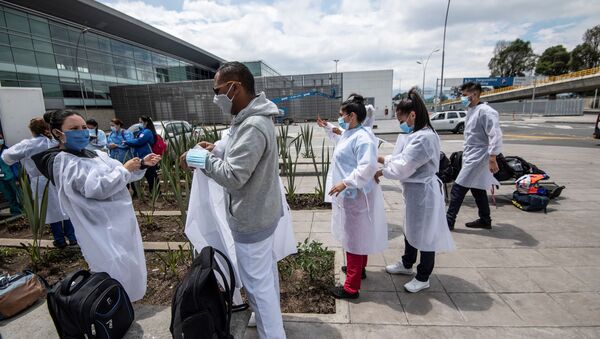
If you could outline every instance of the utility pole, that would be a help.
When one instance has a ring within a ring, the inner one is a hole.
[[[339,59],[335,59],[333,60],[335,63],[335,72],[336,74],[338,70],[337,65],[338,67],[338,62],[340,61]]]
[[[77,73],[77,77],[79,84],[81,97],[85,114],[85,116],[86,120],[88,116],[86,102],[85,103],[86,96],[84,96],[83,86],[81,81],[78,60],[79,62],[78,54],[80,41],[83,36],[83,35],[90,29],[86,27],[82,27],[76,43],[75,62],[75,70]]]
[[[440,97],[440,99],[443,94],[444,74],[444,70],[445,50],[446,30],[447,26],[448,16],[450,4],[450,0],[448,0],[447,8],[445,18],[444,30],[443,37],[442,58],[441,72],[440,89],[440,94],[439,92]]]

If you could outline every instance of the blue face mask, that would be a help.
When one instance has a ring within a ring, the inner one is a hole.
[[[338,123],[341,128],[347,130],[348,128],[348,123],[344,121],[343,117],[339,117],[338,119]]]
[[[116,132],[117,131],[116,127],[112,126],[111,125],[111,130],[112,132]]]
[[[407,134],[409,134],[413,132],[413,127],[407,126],[409,125],[405,122],[404,122],[400,124],[400,127],[401,131]]]
[[[468,97],[466,96],[461,96],[460,101],[461,99],[461,103],[465,108],[469,107],[470,103],[470,101]]]
[[[89,141],[90,134],[88,129],[83,129],[81,130],[70,130],[64,132],[66,140],[65,143],[65,147],[70,150],[78,152],[84,149],[88,145]]]

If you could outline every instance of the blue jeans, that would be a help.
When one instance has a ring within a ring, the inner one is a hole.
[[[61,245],[65,243],[65,236],[70,242],[76,241],[75,233],[73,225],[69,219],[64,220],[50,224],[52,233],[53,233],[53,237],[57,244]]]

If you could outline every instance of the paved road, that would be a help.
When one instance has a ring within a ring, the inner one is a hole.
[[[504,142],[507,144],[534,144],[550,146],[558,146],[579,147],[600,148],[600,140],[592,139],[593,129],[593,124],[572,123],[542,122],[538,121],[534,122],[530,122],[526,121],[501,121],[501,126],[504,136]],[[457,142],[464,139],[462,135],[456,135],[449,132],[440,132],[441,139],[445,141],[456,140]],[[383,139],[392,143],[396,141],[397,134],[383,134],[378,136]]]

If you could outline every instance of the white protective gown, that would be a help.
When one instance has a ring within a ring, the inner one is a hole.
[[[236,284],[236,290],[234,294],[234,305],[243,303],[239,290],[243,286],[238,271],[236,252],[233,238],[226,219],[224,193],[224,188],[208,177],[200,169],[194,171],[192,186],[190,190],[190,198],[185,230],[185,234],[198,251],[207,246],[211,246],[226,254],[230,260],[234,269]],[[282,199],[284,213],[274,233],[274,245],[273,250],[275,259],[278,261],[297,251],[291,216],[284,192],[283,185],[280,180],[281,185]],[[224,154],[225,145],[229,137],[228,131],[224,131],[222,139],[216,142],[212,153],[221,159]],[[217,261],[223,271],[227,272],[226,264],[217,256]]]
[[[454,250],[455,246],[446,221],[443,185],[436,175],[439,167],[440,141],[438,135],[429,128],[424,128],[416,132],[406,135],[400,134],[392,155],[386,156],[383,171],[384,178],[399,180],[403,186],[403,194],[406,208],[404,224],[404,233],[407,240],[411,245],[421,251],[428,251],[441,252]]]
[[[130,194],[126,186],[127,183],[139,180],[144,176],[145,170],[130,172],[118,161],[109,157],[105,152],[97,151],[98,157],[92,158],[82,158],[66,152],[60,152],[54,160],[53,173],[60,203],[64,211],[70,216],[74,225],[78,242],[91,271],[107,273],[123,285],[131,301],[141,300],[146,292],[147,280],[147,273],[142,241]]]
[[[388,232],[384,206],[383,194],[381,188],[374,180],[374,175],[377,170],[377,141],[372,134],[363,127],[359,127],[344,131],[337,141],[331,165],[332,181],[334,185],[343,181],[348,187],[336,197],[332,197],[332,232],[334,237],[341,242],[344,250],[357,255],[366,255],[383,251],[387,248],[388,240]]]
[[[25,139],[5,150],[2,154],[2,158],[6,164],[10,166],[17,162],[21,161],[30,179],[32,190],[37,196],[39,202],[41,203],[45,187],[48,181],[38,170],[31,158],[31,156],[58,146],[58,142],[43,136],[39,136],[28,139]],[[60,209],[56,187],[51,182],[48,186],[47,210],[45,223],[49,224],[65,220],[70,218]]]
[[[489,169],[489,154],[497,155],[501,152],[502,144],[502,133],[499,124],[499,117],[498,112],[486,104],[482,103],[474,107],[469,107],[465,121],[464,139],[464,149],[462,159],[462,167],[455,182],[463,187],[480,189],[485,190],[489,189],[494,185],[500,185]]]

